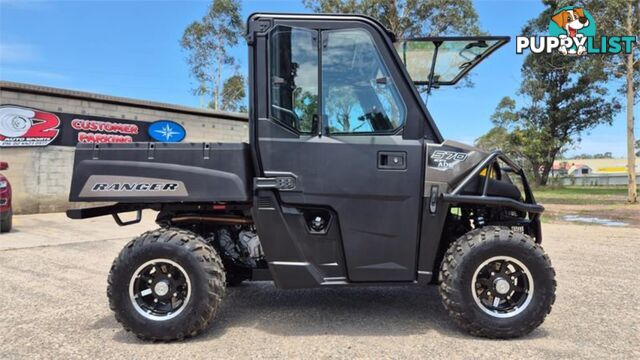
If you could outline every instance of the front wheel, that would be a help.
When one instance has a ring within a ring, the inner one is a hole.
[[[0,215],[0,233],[3,233],[10,232],[12,228],[12,213],[10,211],[3,219]]]
[[[550,311],[555,299],[555,272],[548,257],[539,245],[528,235],[503,227],[486,227],[471,231],[460,238],[450,246],[442,263],[440,275],[441,280],[440,291],[444,305],[454,320],[463,328],[473,335],[494,338],[515,338],[529,333],[542,324],[546,316]]]
[[[164,228],[146,232],[126,245],[114,261],[109,275],[107,291],[110,307],[114,311],[116,319],[126,330],[134,333],[140,338],[148,340],[178,340],[198,334],[208,327],[219,307],[225,290],[225,272],[219,256],[200,236],[188,231],[172,228]]]

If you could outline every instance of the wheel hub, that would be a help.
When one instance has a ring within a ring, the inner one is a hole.
[[[165,296],[169,291],[169,286],[167,282],[165,281],[160,281],[155,284],[154,289],[155,294],[162,297],[163,296]]]
[[[508,293],[511,288],[509,281],[501,277],[499,277],[494,280],[494,285],[495,291],[499,294],[503,295]]]

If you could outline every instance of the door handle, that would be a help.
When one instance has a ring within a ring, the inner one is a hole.
[[[407,167],[407,152],[387,151],[382,151],[378,153],[378,169],[391,170],[405,170]]]

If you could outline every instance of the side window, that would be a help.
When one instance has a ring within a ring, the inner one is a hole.
[[[271,37],[270,44],[271,118],[301,133],[309,133],[316,132],[318,119],[317,113],[318,107],[318,56],[317,31],[279,26],[274,29],[274,33]]]
[[[406,114],[406,108],[392,79],[371,37],[366,31],[358,29],[323,31],[322,68],[322,93],[323,115],[329,132],[335,134],[376,133],[392,133],[404,125]]]

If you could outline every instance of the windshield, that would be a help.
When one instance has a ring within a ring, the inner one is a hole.
[[[452,85],[458,82],[467,72],[500,46],[504,45],[509,39],[508,37],[470,37],[466,38],[422,38],[397,41],[394,45],[414,83],[421,85],[428,85],[433,67],[433,85]],[[432,66],[435,58],[435,67]]]

